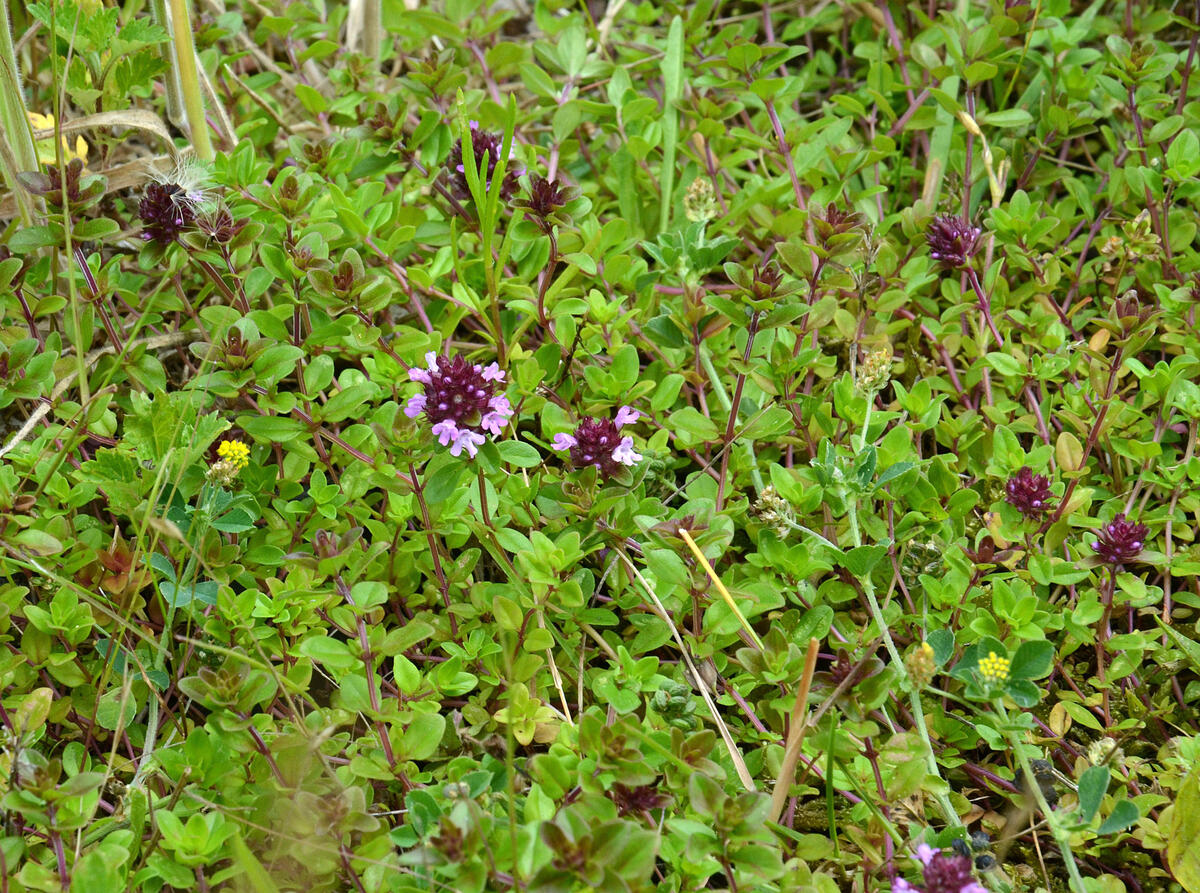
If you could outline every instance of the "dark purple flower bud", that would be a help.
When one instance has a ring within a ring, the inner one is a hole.
[[[772,299],[782,284],[782,275],[777,266],[769,262],[755,265],[752,272],[752,292],[755,300],[763,301]]]
[[[486,153],[487,160],[485,189],[491,189],[493,177],[503,144],[501,135],[479,129],[478,122],[470,122],[471,134],[475,165],[480,165]],[[465,170],[465,161],[461,138],[453,148],[447,163],[447,169],[451,190],[455,197],[462,200],[469,199],[471,195]],[[512,161],[511,152],[500,188],[501,198],[507,201],[515,194],[518,185],[517,178],[524,168]]]
[[[579,195],[579,189],[561,186],[557,180],[551,181],[537,174],[530,176],[528,198],[514,201],[514,206],[524,208],[529,216],[545,232],[549,232],[554,223],[560,222],[558,211]]]
[[[1052,507],[1052,500],[1050,491],[1049,480],[1046,476],[1033,474],[1028,466],[1022,468],[1007,481],[1005,501],[1017,508],[1025,517],[1036,520],[1042,518]]]
[[[621,783],[616,783],[608,794],[617,806],[620,815],[639,814],[646,811],[665,807],[671,802],[671,798],[657,790],[657,786],[653,784],[641,786],[628,786]]]
[[[620,428],[637,421],[640,416],[639,412],[629,407],[621,407],[618,411],[615,420],[587,417],[580,422],[573,435],[562,433],[555,436],[552,446],[556,451],[569,451],[570,462],[576,469],[592,465],[605,477],[613,477],[625,466],[632,466],[642,459],[642,455],[633,450],[633,437],[620,435]]]
[[[938,261],[947,268],[955,269],[965,267],[974,253],[983,230],[964,218],[951,215],[942,215],[935,218],[929,225],[926,236],[932,258]]]
[[[1113,520],[1101,528],[1094,546],[1095,553],[1104,563],[1116,566],[1132,560],[1142,552],[1149,529],[1145,525],[1128,521],[1123,513],[1118,513]]]
[[[866,228],[866,217],[856,212],[844,210],[829,202],[823,214],[813,214],[812,221],[815,235],[822,248],[828,252],[834,253],[847,250],[861,242]]]
[[[1115,300],[1112,306],[1112,315],[1115,319],[1123,334],[1129,335],[1146,323],[1155,313],[1156,309],[1154,296],[1150,294],[1139,295],[1138,289],[1129,289],[1120,297]]]
[[[193,200],[183,188],[177,184],[152,182],[147,186],[145,195],[139,206],[139,216],[144,225],[142,237],[145,241],[154,241],[164,245],[177,241],[180,233],[195,222],[195,209]]]
[[[354,288],[356,281],[356,276],[354,266],[347,260],[343,260],[339,265],[337,273],[335,273],[332,280],[334,289],[339,295],[348,296]]]
[[[415,418],[423,413],[433,423],[431,429],[443,446],[449,446],[451,455],[458,456],[464,450],[473,458],[486,439],[483,432],[498,436],[514,412],[506,396],[497,392],[505,376],[496,363],[483,367],[456,356],[452,359],[429,351],[426,355],[428,369],[413,366],[409,371],[410,378],[423,384],[423,391],[410,399],[404,411],[409,418]]]
[[[228,209],[221,207],[211,212],[197,217],[195,222],[199,229],[215,242],[222,244],[228,244],[246,225],[246,221],[235,221]]]
[[[63,201],[64,187],[68,206],[74,207],[100,194],[103,190],[103,183],[94,177],[88,187],[84,188],[84,162],[77,157],[68,162],[63,172],[55,165],[47,164],[45,173],[25,172],[18,173],[18,179],[27,191],[44,197],[48,204],[61,208]]]

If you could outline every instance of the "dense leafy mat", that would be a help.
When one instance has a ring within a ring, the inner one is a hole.
[[[1197,34],[1190,4],[1031,2],[747,4],[431,4],[200,2],[192,12],[204,88],[180,65],[185,98],[208,100],[203,135],[163,98],[175,60],[195,58],[140,2],[16,3],[4,108],[34,125],[5,128],[0,367],[1,890],[657,890],[1200,891],[1199,462]]]

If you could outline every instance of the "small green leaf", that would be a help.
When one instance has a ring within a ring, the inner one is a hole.
[[[1015,358],[1008,354],[999,352],[989,352],[985,357],[987,364],[1002,375],[1017,378],[1024,376],[1028,372]]]
[[[523,468],[538,466],[542,461],[542,456],[533,445],[517,440],[505,440],[499,442],[497,446],[500,457],[504,462]]]
[[[346,670],[354,666],[358,661],[357,657],[349,653],[347,643],[322,635],[316,635],[303,640],[299,645],[297,650],[302,655],[306,656],[330,669]]]
[[[851,549],[845,553],[843,563],[846,568],[859,578],[864,578],[868,576],[876,565],[887,555],[888,545],[877,545],[862,546]]]
[[[1131,800],[1123,799],[1116,803],[1112,812],[1101,824],[1096,833],[1102,835],[1116,833],[1127,829],[1139,820],[1141,816],[1140,810]]]
[[[944,666],[953,654],[955,643],[953,630],[943,627],[929,632],[926,637],[926,642],[933,648],[935,662],[939,667]]]
[[[1200,672],[1200,644],[1185,636],[1172,626],[1164,623],[1159,617],[1155,615],[1154,620],[1182,652],[1195,671]]]
[[[414,760],[424,760],[432,756],[437,750],[446,727],[446,718],[439,713],[423,713],[417,715],[409,726],[404,732],[398,756],[403,759]]]
[[[492,600],[492,613],[501,628],[514,631],[520,629],[524,622],[524,613],[515,602],[503,596],[495,596]]]
[[[1078,798],[1079,802],[1078,811],[1081,823],[1089,823],[1095,815],[1099,808],[1107,791],[1111,774],[1109,769],[1104,766],[1092,766],[1083,772],[1078,778]]]
[[[1054,645],[1046,639],[1022,643],[1011,658],[1011,663],[1009,672],[1010,678],[1017,680],[1029,680],[1041,678],[1049,674],[1052,668],[1055,651]]]
[[[1187,893],[1200,893],[1200,769],[1193,769],[1180,788],[1173,805],[1167,835],[1167,861],[1171,871]]]

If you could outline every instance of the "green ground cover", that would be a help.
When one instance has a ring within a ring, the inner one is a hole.
[[[1055,0],[756,3],[358,2],[36,0],[10,3],[0,58],[0,891],[788,891],[1200,893],[1200,455],[1200,257],[1197,247],[1200,4]]]

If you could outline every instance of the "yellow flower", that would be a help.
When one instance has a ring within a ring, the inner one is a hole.
[[[232,440],[227,440],[220,443],[217,449],[217,454],[221,460],[233,466],[235,473],[245,468],[249,463],[249,447],[240,441]]]
[[[979,671],[984,681],[990,683],[1002,682],[1008,679],[1011,664],[1008,658],[1002,657],[991,651],[986,658],[982,658],[979,662]]]
[[[934,650],[928,642],[923,642],[911,651],[905,660],[905,666],[915,687],[922,688],[928,685],[932,680],[937,669]]]
[[[86,166],[88,150],[88,145],[82,137],[77,135],[73,151],[66,136],[62,136],[63,158],[65,164],[75,158],[79,158]],[[46,164],[57,164],[56,153],[52,137],[38,139],[36,145],[39,162]],[[55,126],[55,120],[53,115],[43,115],[36,112],[28,111],[27,116],[33,128],[40,131],[53,130]]]

